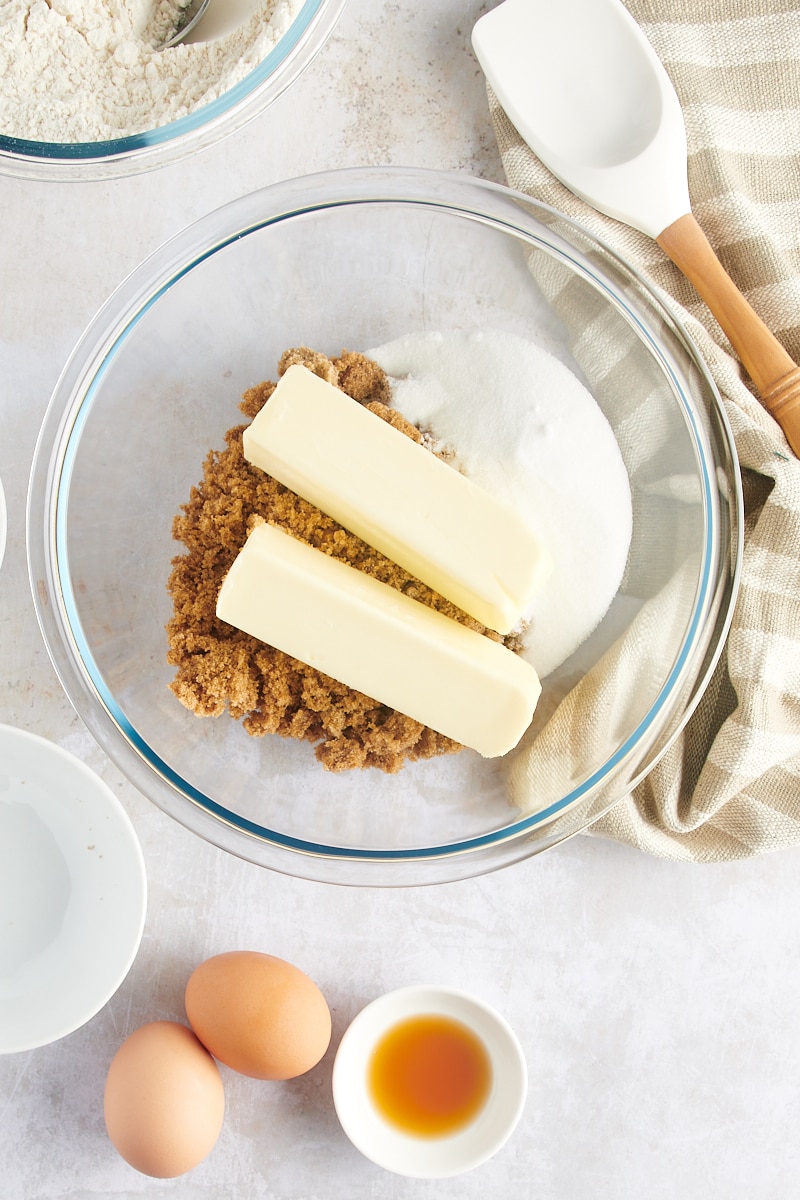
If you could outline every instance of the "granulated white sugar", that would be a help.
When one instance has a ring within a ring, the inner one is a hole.
[[[34,141],[68,143],[112,140],[150,130],[189,114],[218,97],[245,78],[272,50],[300,11],[304,0],[263,0],[256,12],[237,29],[214,41],[158,49],[177,25],[184,0],[107,0],[5,0],[0,5],[0,135]]]
[[[487,491],[515,507],[549,547],[555,564],[552,576],[538,594],[529,613],[523,654],[544,678],[580,647],[604,617],[617,593],[626,563],[632,528],[631,494],[627,473],[610,424],[589,391],[558,358],[526,339],[500,331],[413,334],[367,352],[390,376],[395,406],[429,435],[434,449],[455,451],[455,465]]]

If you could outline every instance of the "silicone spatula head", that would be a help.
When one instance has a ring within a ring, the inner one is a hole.
[[[686,135],[680,103],[662,63],[620,0],[507,0],[478,20],[471,35],[475,53],[488,81],[512,123],[539,158],[570,190],[600,211],[653,237],[690,210],[687,177]]]

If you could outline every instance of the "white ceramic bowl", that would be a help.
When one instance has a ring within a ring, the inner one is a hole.
[[[94,773],[66,751],[39,736],[8,726],[0,726],[0,914],[0,1054],[28,1050],[54,1042],[85,1024],[107,1003],[125,978],[139,948],[146,912],[146,876],[142,852],[131,823],[116,797]]]
[[[355,1146],[374,1163],[398,1174],[420,1178],[442,1178],[460,1174],[485,1162],[505,1144],[520,1120],[527,1094],[527,1068],[520,1042],[504,1018],[487,1004],[461,991],[430,985],[416,985],[395,990],[376,999],[359,1013],[343,1035],[335,1058],[332,1083],[335,1109],[343,1129]],[[416,1136],[405,1132],[386,1120],[374,1101],[369,1084],[369,1066],[377,1044],[390,1029],[410,1017],[441,1014],[467,1026],[483,1044],[490,1059],[492,1080],[487,1100],[472,1121],[457,1132],[443,1136]]]

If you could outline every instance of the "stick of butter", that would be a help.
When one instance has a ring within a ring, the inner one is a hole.
[[[378,701],[491,758],[513,749],[529,724],[541,691],[538,676],[530,664],[500,644],[341,561],[331,557],[269,524],[257,524],[233,563],[221,587],[216,610],[219,618]]]
[[[552,569],[549,553],[515,510],[495,499],[472,481],[338,389],[296,363],[285,372],[270,398],[243,434],[245,457],[488,627],[505,634],[518,624],[536,590]]]

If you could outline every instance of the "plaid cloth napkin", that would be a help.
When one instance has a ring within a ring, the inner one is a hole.
[[[731,860],[800,844],[800,469],[779,428],[754,396],[726,338],[692,288],[651,239],[591,209],[556,180],[522,141],[489,87],[489,107],[509,185],[572,216],[612,246],[646,277],[694,338],[720,391],[736,439],[745,496],[745,548],[740,592],[726,647],[710,684],[687,726],[645,780],[589,830],[663,857],[704,863]],[[800,362],[800,6],[791,0],[628,0],[626,4],[662,60],[683,104],[689,150],[689,184],[694,214],[734,280],[796,362]]]

